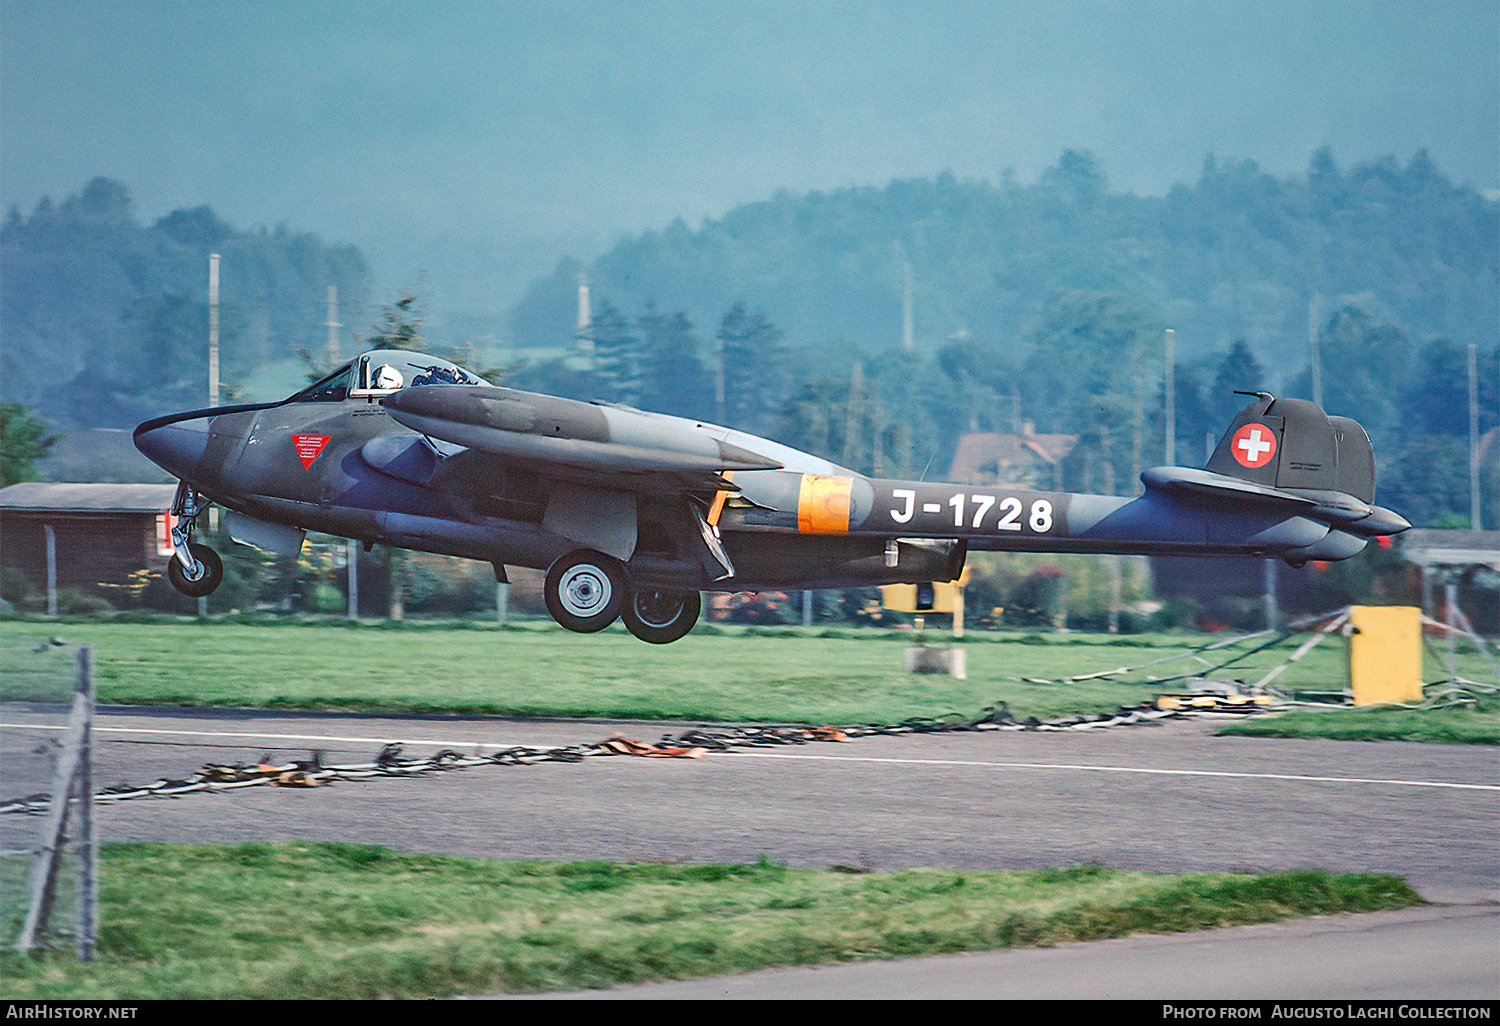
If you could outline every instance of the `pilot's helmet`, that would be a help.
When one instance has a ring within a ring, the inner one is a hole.
[[[384,364],[376,369],[372,377],[372,388],[379,390],[392,390],[401,388],[404,383],[404,378],[398,370],[389,364]]]

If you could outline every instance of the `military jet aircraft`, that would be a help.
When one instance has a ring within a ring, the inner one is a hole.
[[[545,569],[547,607],[559,624],[580,634],[602,630],[618,618],[643,641],[663,644],[687,635],[699,617],[702,590],[814,589],[955,580],[970,550],[1279,557],[1291,563],[1348,558],[1374,537],[1396,534],[1411,525],[1373,503],[1374,467],[1369,438],[1355,420],[1329,416],[1312,403],[1254,392],[1203,469],[1160,467],[1143,472],[1144,494],[1131,498],[867,477],[787,446],[725,427],[608,404],[582,402],[498,387],[445,360],[413,351],[369,351],[284,401],[188,411],[146,421],[133,434],[140,451],[181,481],[174,504],[172,583],[184,594],[206,596],[222,579],[222,563],[213,549],[190,540],[195,520],[212,502],[227,508],[226,524],[234,539],[283,553],[298,551],[307,531],[490,562],[502,582],[508,565]]]

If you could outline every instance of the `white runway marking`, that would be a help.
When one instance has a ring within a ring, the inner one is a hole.
[[[906,765],[970,767],[979,768],[1125,773],[1149,775],[1228,778],[1309,782],[1361,785],[1382,785],[1486,791],[1500,791],[1500,785],[1383,778],[1344,777],[1210,770],[1168,769],[1080,764],[1065,764],[936,759],[914,759],[781,753],[731,752],[734,757],[901,764]]]

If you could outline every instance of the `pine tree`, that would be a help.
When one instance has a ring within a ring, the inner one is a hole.
[[[593,312],[590,328],[594,349],[595,368],[602,394],[601,398],[634,406],[642,404],[644,377],[642,345],[629,320],[609,300],[601,300]]]
[[[744,302],[737,302],[724,317],[717,335],[718,377],[716,383],[716,414],[722,423],[750,431],[764,432],[771,429],[785,392],[786,373],[783,346],[784,333],[760,313],[749,311]]]

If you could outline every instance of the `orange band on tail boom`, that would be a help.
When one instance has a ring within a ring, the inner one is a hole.
[[[800,533],[819,534],[848,534],[853,480],[848,477],[803,474],[800,484],[798,507],[798,529]]]

